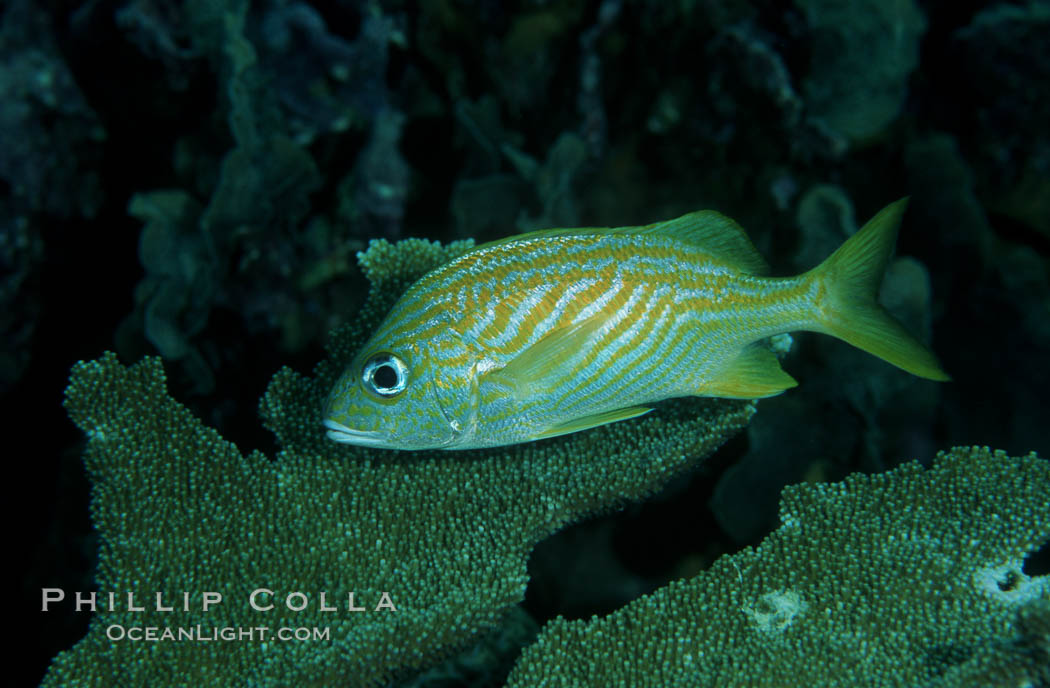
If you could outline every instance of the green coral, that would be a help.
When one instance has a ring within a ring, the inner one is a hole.
[[[1050,683],[1050,576],[1030,577],[1021,570],[1025,557],[1050,539],[1050,463],[1034,455],[1017,458],[983,448],[958,448],[938,456],[930,470],[911,463],[879,475],[856,474],[837,484],[800,484],[784,489],[780,526],[757,547],[724,557],[693,579],[675,582],[599,620],[552,622],[525,652],[511,676],[510,686],[717,686],[1032,686]]]
[[[325,440],[319,416],[322,401],[340,369],[404,287],[423,272],[467,248],[469,241],[448,247],[417,240],[398,243],[374,242],[360,260],[374,287],[359,319],[334,338],[332,359],[321,363],[312,379],[284,368],[275,376],[260,406],[266,425],[275,432],[281,449],[273,460],[256,451],[245,455],[169,396],[159,360],[151,358],[126,368],[111,354],[74,366],[65,402],[71,417],[88,435],[85,462],[93,484],[92,514],[100,539],[97,581],[101,598],[118,593],[117,610],[96,612],[86,637],[53,660],[44,686],[267,686],[376,685],[394,676],[430,665],[495,625],[525,596],[527,558],[537,542],[576,518],[653,492],[669,478],[693,466],[749,421],[754,409],[750,403],[693,400],[669,403],[645,417],[547,441],[477,452],[394,453],[341,445]],[[291,642],[248,640],[222,642],[109,640],[106,629],[113,625],[171,628],[328,627],[329,641]],[[276,591],[278,607],[270,612],[253,612],[247,598],[258,587]],[[312,603],[304,612],[289,612],[279,600],[296,590],[310,594]],[[199,594],[205,591],[222,593],[223,603],[202,613]],[[129,612],[119,600],[130,591],[147,611]],[[153,611],[155,593],[177,604],[174,612]],[[346,612],[345,601],[350,591],[367,611]],[[341,611],[318,611],[321,590]],[[398,611],[375,610],[386,591]],[[180,609],[183,591],[194,595],[190,611]]]

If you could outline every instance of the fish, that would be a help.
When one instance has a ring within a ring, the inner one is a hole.
[[[660,400],[689,396],[752,399],[774,396],[797,385],[768,346],[770,337],[798,330],[832,335],[914,375],[936,381],[950,380],[933,354],[877,303],[876,297],[908,198],[887,205],[816,268],[794,277],[774,277],[742,228],[733,220],[711,209],[644,226],[539,230],[480,245],[425,274],[406,291],[333,385],[325,405],[323,424],[330,440],[353,445],[402,450],[486,448],[551,438],[641,416]]]

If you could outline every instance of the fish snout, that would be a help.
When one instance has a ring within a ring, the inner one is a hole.
[[[365,431],[352,429],[329,418],[322,422],[328,430],[326,434],[329,439],[339,443],[350,444],[361,446],[380,447],[389,446],[389,440],[377,431]]]

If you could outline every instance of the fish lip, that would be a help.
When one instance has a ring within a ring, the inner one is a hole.
[[[380,447],[388,446],[388,442],[377,432],[373,431],[364,431],[351,429],[342,424],[330,419],[325,419],[322,424],[329,430],[326,434],[328,438],[336,442],[361,446]]]

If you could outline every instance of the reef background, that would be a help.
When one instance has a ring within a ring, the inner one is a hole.
[[[273,439],[257,421],[258,399],[280,365],[308,372],[320,358],[328,331],[355,315],[365,285],[354,256],[372,238],[490,239],[543,227],[643,224],[701,208],[715,208],[740,222],[779,275],[811,268],[886,202],[912,196],[883,300],[909,327],[925,335],[955,381],[942,385],[918,380],[830,338],[800,334],[784,364],[801,386],[761,404],[752,426],[695,473],[641,504],[574,526],[540,545],[533,556],[526,609],[535,621],[603,613],[763,537],[774,525],[782,485],[881,471],[954,445],[988,445],[1015,454],[1050,451],[1046,381],[1050,379],[1050,42],[1050,3],[832,2],[485,0],[258,2],[9,2],[0,10],[0,383],[8,461],[19,470],[15,555],[24,680],[37,683],[51,657],[83,636],[88,616],[39,613],[40,587],[90,590],[95,544],[80,453],[83,441],[60,405],[70,366],[112,348],[128,363],[150,353],[164,357],[171,394],[244,450],[272,450]],[[1032,574],[1049,570],[1046,550],[1029,560]]]

